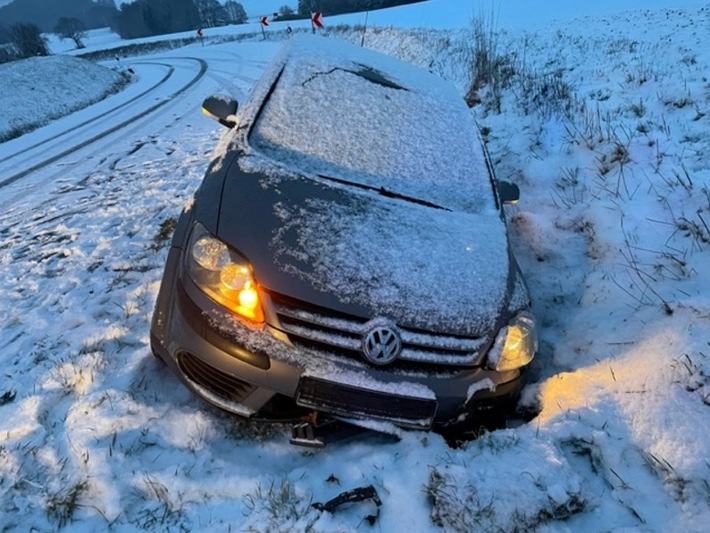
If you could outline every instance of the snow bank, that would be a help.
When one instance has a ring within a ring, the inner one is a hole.
[[[0,143],[48,123],[53,120],[101,100],[107,96],[120,90],[129,80],[118,72],[82,59],[68,56],[58,55],[45,57],[30,58],[0,65],[0,106],[3,111],[0,115]]]

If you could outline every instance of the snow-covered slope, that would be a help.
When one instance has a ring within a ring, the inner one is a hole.
[[[245,92],[278,48],[278,41],[197,45],[162,54],[161,63],[172,57],[200,57],[210,63],[206,82],[172,102],[170,108],[118,138],[100,152],[84,152],[0,189],[0,530],[51,530],[158,529],[292,531],[438,531],[706,531],[710,518],[710,310],[708,267],[710,263],[710,97],[706,72],[710,71],[710,6],[680,7],[684,1],[662,2],[665,6],[605,15],[578,12],[579,19],[526,30],[499,20],[492,52],[501,58],[498,83],[470,91],[471,33],[397,27],[369,28],[366,43],[449,77],[469,100],[489,145],[499,177],[516,180],[523,191],[520,203],[508,213],[515,251],[528,280],[541,326],[542,350],[533,364],[523,403],[536,417],[451,449],[439,435],[404,432],[398,441],[376,435],[316,451],[290,447],[287,427],[261,428],[219,413],[194,398],[149,353],[148,328],[171,224],[200,181],[220,128],[196,111],[204,91]],[[310,506],[366,484],[375,487],[383,504],[354,503],[329,514]],[[435,0],[421,4],[435,11],[461,6],[460,20],[468,16],[468,3]],[[422,26],[420,12],[400,8],[400,26]],[[338,33],[359,43],[361,34]]]
[[[64,55],[30,58],[0,65],[0,91],[3,111],[0,115],[0,142],[17,136],[60,117],[87,106],[104,98],[109,94],[117,92],[129,82],[128,78],[122,73],[88,61]]]

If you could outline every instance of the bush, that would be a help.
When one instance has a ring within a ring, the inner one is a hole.
[[[10,38],[18,52],[20,57],[24,58],[36,56],[46,56],[50,54],[45,40],[41,35],[39,27],[33,24],[25,24],[19,23],[11,26],[9,30]]]
[[[502,89],[509,86],[515,71],[512,59],[508,55],[500,53],[498,37],[493,18],[487,19],[481,15],[472,18],[472,35],[471,81],[465,99],[469,107],[485,101],[481,91],[486,90],[485,104],[499,112]]]
[[[16,51],[12,45],[0,45],[0,64],[9,62],[18,59]]]

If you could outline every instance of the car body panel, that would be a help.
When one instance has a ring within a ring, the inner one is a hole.
[[[177,276],[164,278],[164,293],[172,300],[170,307],[173,311],[161,343],[155,316],[151,340],[156,352],[192,391],[216,406],[242,416],[259,418],[261,409],[277,395],[295,396],[302,378],[307,377],[377,392],[428,400],[435,399],[437,404],[436,417],[425,424],[403,424],[409,427],[428,427],[437,422],[459,420],[513,397],[521,385],[521,373],[516,371],[501,373],[477,367],[435,371],[417,370],[403,371],[391,368],[371,369],[366,363],[293,345],[288,338],[269,326],[254,328],[231,316],[188,283],[182,292]],[[269,368],[263,369],[226,352],[205,339],[204,328],[214,329],[225,335],[229,335],[248,352],[268,354]],[[212,392],[205,380],[212,379],[215,373],[227,375],[250,385],[249,394],[232,402],[225,394]],[[178,359],[185,354],[204,360],[211,370],[200,376],[187,376]],[[177,272],[182,259],[179,249],[172,250],[166,267]],[[471,386],[484,382],[484,387]]]
[[[270,290],[342,312],[365,317],[386,316],[402,326],[479,337],[494,328],[506,302],[509,268],[505,225],[495,211],[484,214],[454,213],[415,204],[396,198],[383,197],[374,192],[335,186],[307,178],[261,179],[256,175],[232,170],[225,184],[217,236],[231,244],[252,263],[259,284]]]
[[[522,383],[522,369],[499,372],[486,366],[487,353],[499,348],[509,320],[519,311],[530,307],[527,289],[509,248],[504,217],[490,163],[472,118],[453,88],[439,79],[412,66],[348,44],[314,38],[290,42],[267,69],[236,117],[236,123],[194,197],[178,221],[153,317],[151,347],[192,391],[216,406],[242,416],[263,419],[297,418],[312,410],[338,417],[383,420],[407,427],[427,428],[461,421],[479,410],[515,397]],[[188,272],[190,234],[199,226],[248,261],[266,320],[262,323],[240,318],[204,293]],[[367,343],[373,331],[383,328],[402,343],[392,359],[380,365],[368,352]],[[339,91],[352,84],[362,86],[347,101],[317,84],[334,75]],[[344,119],[362,107],[365,96],[370,107],[349,131]],[[332,111],[298,124],[299,112],[317,112],[326,103]],[[402,109],[387,125],[371,118],[393,112]],[[438,124],[428,129],[420,123],[425,116]],[[291,103],[296,113],[283,115]],[[366,157],[362,147],[375,147]]]

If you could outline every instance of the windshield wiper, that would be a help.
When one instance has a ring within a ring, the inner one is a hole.
[[[389,190],[384,187],[377,187],[360,183],[324,175],[318,174],[318,178],[344,185],[347,185],[362,189],[376,192],[381,195],[386,197],[400,199],[428,207],[447,211],[451,212],[451,209],[430,202],[406,195]]]

